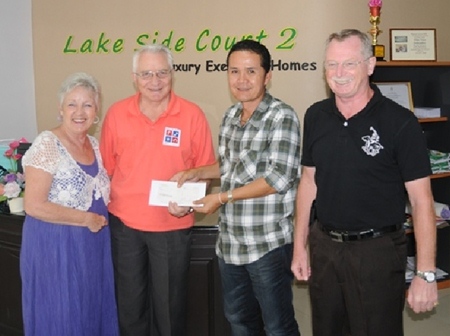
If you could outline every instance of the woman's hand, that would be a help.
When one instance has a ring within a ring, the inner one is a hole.
[[[91,212],[87,212],[86,215],[85,225],[91,232],[96,233],[100,231],[103,227],[107,225],[107,220],[104,216]]]

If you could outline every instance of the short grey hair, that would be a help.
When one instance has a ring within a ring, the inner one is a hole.
[[[167,46],[160,44],[148,44],[150,45],[145,45],[143,46],[134,53],[133,58],[133,70],[134,74],[137,71],[139,59],[142,54],[147,53],[151,53],[155,54],[160,53],[165,53],[170,69],[168,70],[172,70],[174,61],[173,60],[173,56],[170,50]]]
[[[353,36],[359,37],[362,46],[361,53],[364,59],[367,59],[373,56],[372,40],[367,34],[360,31],[356,29],[345,29],[335,33],[330,34],[330,35],[326,41],[326,51],[330,43],[335,40],[336,41],[341,42]]]
[[[67,94],[75,88],[78,87],[83,87],[87,89],[92,91],[95,95],[95,100],[97,108],[100,109],[100,101],[101,91],[100,86],[98,82],[95,78],[88,74],[83,72],[79,72],[71,75],[65,79],[60,88],[58,96],[59,98],[60,106],[62,106],[64,100]]]

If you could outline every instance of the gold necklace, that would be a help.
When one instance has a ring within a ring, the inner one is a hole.
[[[241,125],[245,125],[249,120],[251,118],[251,114],[249,118],[245,119],[243,117],[243,113],[241,113],[240,116],[240,121]]]

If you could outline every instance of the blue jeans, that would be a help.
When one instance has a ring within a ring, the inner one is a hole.
[[[219,265],[221,276],[224,300],[224,309],[226,317],[231,324],[232,336],[262,336],[264,329],[267,336],[296,336],[300,335],[295,317],[293,305],[292,281],[293,277],[290,268],[292,256],[292,243],[273,250],[255,262],[244,265],[227,264],[219,257]]]

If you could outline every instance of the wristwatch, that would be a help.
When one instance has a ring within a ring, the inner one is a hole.
[[[432,283],[436,281],[436,272],[432,271],[416,271],[415,275],[424,280],[428,283]]]

